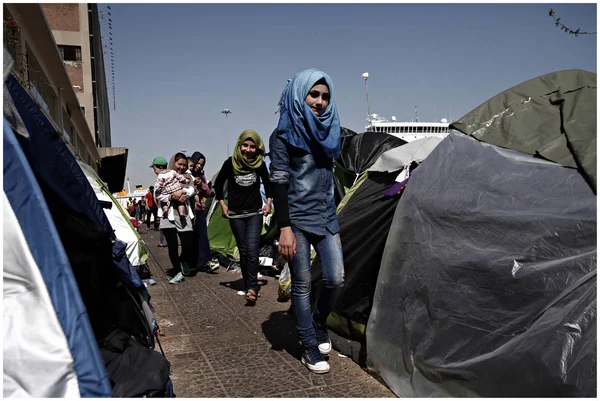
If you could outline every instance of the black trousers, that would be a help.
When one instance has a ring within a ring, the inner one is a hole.
[[[157,231],[158,230],[159,224],[159,220],[157,215],[158,209],[156,205],[153,206],[147,209],[146,216],[146,224],[149,230],[151,223],[151,215],[154,216],[154,227]]]
[[[167,243],[169,258],[173,267],[173,273],[175,274],[182,270],[183,275],[188,275],[191,269],[195,268],[196,254],[194,249],[195,241],[195,235],[193,231],[183,232],[179,232],[174,228],[162,230],[164,236]],[[181,255],[178,251],[178,236],[181,243]]]

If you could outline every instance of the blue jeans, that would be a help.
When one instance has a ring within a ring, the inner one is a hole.
[[[334,307],[339,290],[344,285],[344,269],[342,247],[339,233],[334,235],[327,231],[325,236],[319,236],[305,232],[293,226],[291,227],[296,239],[296,252],[290,264],[292,279],[292,305],[294,309],[296,321],[296,327],[302,344],[306,347],[317,345],[313,321],[317,327],[325,329],[327,318]],[[310,294],[311,290],[310,245],[314,247],[321,263],[324,284],[324,288],[316,303],[315,310],[311,314]]]
[[[196,269],[200,269],[206,266],[211,259],[211,254],[210,245],[208,239],[207,225],[205,212],[201,210],[196,210],[195,228],[195,232],[197,240],[197,254]]]
[[[236,241],[239,253],[241,269],[246,291],[251,289],[258,292],[260,288],[257,277],[259,266],[259,248],[263,219],[263,215],[258,215],[249,217],[233,219],[229,219],[230,226]]]

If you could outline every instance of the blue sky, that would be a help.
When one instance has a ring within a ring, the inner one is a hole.
[[[131,185],[140,184],[147,188],[156,179],[148,165],[156,155],[168,158],[183,148],[188,155],[197,149],[207,156],[206,170],[209,180],[226,158],[228,137],[231,146],[244,129],[255,129],[266,142],[277,123],[277,104],[287,79],[305,68],[320,68],[330,75],[334,83],[334,94],[342,125],[356,132],[363,132],[367,107],[362,72],[369,72],[368,88],[371,112],[405,121],[413,120],[415,104],[421,121],[445,118],[456,120],[498,93],[531,78],[554,71],[576,68],[597,72],[596,35],[571,36],[555,28],[547,12],[551,7],[568,27],[596,31],[596,4],[227,4],[115,4],[111,5],[115,68],[116,110],[111,109],[112,146],[129,147],[127,174]],[[233,111],[227,118],[221,112],[225,107]]]

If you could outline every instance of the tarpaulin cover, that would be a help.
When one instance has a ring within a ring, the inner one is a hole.
[[[596,191],[596,176],[597,90],[597,79],[595,73],[576,69],[571,69],[551,73],[526,81],[495,96],[452,124],[450,126],[481,141],[531,154],[538,154],[547,159],[563,165],[582,169],[592,188]]]
[[[367,331],[368,366],[378,372],[395,393],[404,397],[429,396],[545,397],[549,396],[596,397],[596,197],[579,171],[522,153],[479,142],[467,136],[451,133],[414,172],[398,204],[386,244]]]

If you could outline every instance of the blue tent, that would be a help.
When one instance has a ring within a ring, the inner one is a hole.
[[[101,205],[82,170],[53,126],[27,92],[14,77],[8,76],[5,87],[5,110],[12,107],[11,121],[4,119],[4,341],[4,396],[61,397],[98,397],[151,395],[172,396],[172,389],[169,377],[169,364],[164,356],[153,350],[156,325],[148,308],[149,296],[135,270],[124,255],[124,243],[118,241]],[[121,368],[136,360],[144,360],[144,366],[125,370]],[[22,122],[17,134],[11,125],[15,114]]]

